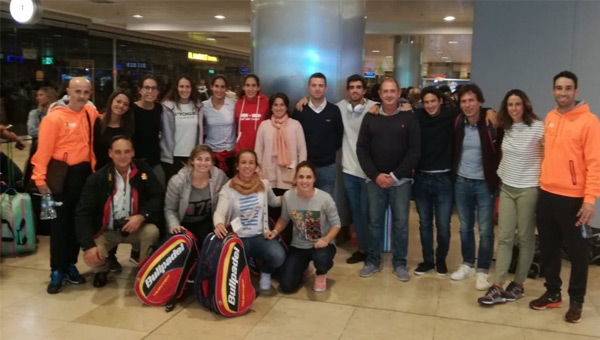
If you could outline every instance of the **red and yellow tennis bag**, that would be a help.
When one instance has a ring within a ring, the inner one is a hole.
[[[136,277],[135,286],[135,292],[142,302],[148,305],[155,306],[161,306],[165,305],[166,311],[171,311],[182,294],[189,277],[193,272],[196,266],[198,257],[198,249],[196,243],[196,239],[192,233],[186,230],[185,232],[172,235],[144,262]]]
[[[233,233],[228,234],[222,241],[212,232],[204,240],[196,275],[195,284],[195,291],[198,302],[217,314],[225,316],[238,316],[247,312],[256,297],[256,293],[252,285],[250,273],[242,241]]]

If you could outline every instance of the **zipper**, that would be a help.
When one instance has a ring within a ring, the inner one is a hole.
[[[573,185],[577,185],[577,181],[576,178],[574,162],[573,160],[569,160],[569,164],[571,176],[572,183]]]

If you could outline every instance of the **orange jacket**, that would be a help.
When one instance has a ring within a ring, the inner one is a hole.
[[[600,123],[595,115],[590,112],[588,104],[581,102],[572,110],[561,115],[555,109],[549,112],[545,120],[545,136],[544,157],[541,172],[540,185],[543,190],[556,194],[569,197],[583,197],[585,203],[594,204],[596,199],[600,194]]]
[[[39,128],[39,141],[38,148],[31,161],[34,166],[32,177],[38,187],[46,183],[47,165],[51,158],[61,161],[65,161],[68,165],[74,165],[86,161],[91,162],[92,169],[94,169],[95,163],[95,155],[89,150],[92,143],[94,125],[96,118],[100,116],[96,108],[88,104],[79,112],[75,112],[68,108],[68,106],[59,104],[54,107],[42,121]],[[88,114],[90,120],[92,135],[90,135],[86,114]]]

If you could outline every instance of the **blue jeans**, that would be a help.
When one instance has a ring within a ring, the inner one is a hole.
[[[414,177],[413,194],[419,216],[420,226],[420,235],[422,248],[423,260],[427,263],[441,263],[445,261],[449,249],[450,235],[450,223],[454,198],[454,186],[452,180],[452,176],[450,172],[442,173],[431,173],[417,172]],[[435,261],[434,262],[433,241],[433,221],[435,215],[437,231],[437,245]]]
[[[336,168],[335,164],[325,166],[316,168],[317,172],[315,186],[316,187],[330,194],[334,201],[336,200],[335,191],[336,172]]]
[[[368,247],[367,242],[367,237],[366,235],[368,222],[367,215],[368,217],[366,186],[366,180],[356,176],[345,173],[343,175],[344,184],[351,209],[353,223],[355,227],[359,250],[366,251]]]
[[[475,180],[457,176],[455,183],[455,195],[458,213],[461,225],[460,231],[461,241],[461,248],[463,259],[463,263],[473,268],[475,261],[475,251],[476,247],[475,243],[474,232],[475,213],[477,210],[477,215],[480,235],[477,267],[477,271],[487,273],[490,267],[493,254],[494,241],[493,220],[494,204],[495,198],[493,193],[489,191],[485,180]]]
[[[245,249],[246,257],[263,258],[264,264],[260,270],[264,273],[271,273],[285,262],[285,252],[280,243],[276,240],[266,240],[262,234],[253,237],[241,238]]]
[[[383,247],[384,229],[384,218],[387,207],[391,205],[392,221],[392,241],[393,267],[401,266],[406,266],[406,260],[408,245],[408,226],[411,186],[410,182],[399,186],[393,186],[385,189],[380,187],[374,182],[367,182],[367,194],[369,205],[368,255],[366,261],[376,266],[380,266],[380,258]]]

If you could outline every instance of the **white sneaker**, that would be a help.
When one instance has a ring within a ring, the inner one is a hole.
[[[463,280],[467,278],[469,278],[475,275],[475,269],[468,266],[469,265],[461,264],[459,268],[454,272],[451,275],[451,279],[454,280],[458,281]]]
[[[475,288],[480,291],[483,291],[488,289],[490,285],[489,281],[488,280],[488,273],[478,272],[476,275],[476,279]]]
[[[271,289],[271,274],[265,273],[261,273],[260,281],[259,282],[259,286],[260,290],[265,291],[267,291]]]

